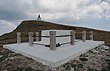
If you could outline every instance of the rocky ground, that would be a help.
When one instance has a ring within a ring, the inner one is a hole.
[[[5,49],[1,47],[0,48],[0,71],[110,71],[110,48],[108,46],[102,45],[100,46],[95,48],[81,55],[75,59],[70,61],[67,63],[61,66],[54,69],[51,68],[47,66],[33,60],[34,59],[28,58],[27,57],[20,55],[22,54],[15,53],[7,49]]]

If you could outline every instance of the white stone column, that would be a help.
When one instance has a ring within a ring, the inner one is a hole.
[[[82,41],[85,42],[86,42],[86,31],[82,31]]]
[[[74,31],[70,31],[71,37],[70,36],[70,41],[71,43],[69,44],[74,45],[75,45],[75,31],[73,30]]]
[[[56,31],[51,31],[49,32],[50,34],[50,50],[56,50]]]
[[[36,41],[39,41],[40,39],[39,32],[35,32],[36,37]]]
[[[93,31],[90,31],[90,40],[93,40]]]
[[[21,42],[21,32],[17,32],[17,44],[20,44]]]
[[[28,33],[29,37],[29,46],[32,46],[33,44],[33,32],[30,32]]]

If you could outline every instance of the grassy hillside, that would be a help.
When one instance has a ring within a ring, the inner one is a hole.
[[[79,33],[80,32],[84,31],[84,30],[88,32],[91,31],[95,32],[94,33],[94,40],[98,40],[105,41],[106,45],[109,45],[110,47],[110,35],[109,37],[110,33],[110,32],[97,30],[88,28],[80,27],[72,26],[68,26],[54,23],[42,21],[32,20],[28,21],[25,21],[21,22],[21,23],[16,29],[9,33],[3,34],[5,35],[0,36],[0,42],[1,46],[3,44],[11,43],[15,43],[16,41],[16,33],[18,32],[22,32],[22,41],[28,41],[28,33],[26,33],[30,31],[34,32],[44,30],[54,29],[65,30],[75,30],[77,32],[78,32],[77,34],[76,32],[76,38],[81,38],[81,35]],[[87,39],[89,39],[89,34],[87,34]]]

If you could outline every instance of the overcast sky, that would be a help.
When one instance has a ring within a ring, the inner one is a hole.
[[[47,21],[63,24],[70,25],[84,26],[89,27],[95,28],[102,29],[110,31],[110,0],[78,0],[0,0],[0,35],[7,32],[11,31],[16,28],[16,26],[20,24],[23,20],[36,20],[38,14],[42,14],[41,15],[42,20]]]

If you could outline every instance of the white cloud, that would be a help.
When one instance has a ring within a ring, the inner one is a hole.
[[[104,18],[106,19],[110,19],[110,3],[104,2],[100,3],[99,4],[100,0],[0,0],[0,27],[1,25],[3,29],[4,25],[5,27],[12,28],[16,25],[15,22],[24,20],[29,19],[36,19],[38,14],[41,14],[42,20],[51,21],[55,21],[59,23],[71,23],[71,24],[75,21],[87,21],[91,20]]]
[[[85,19],[89,19],[87,18],[90,17],[92,19],[105,17],[108,18],[110,17],[110,4],[105,2],[103,2],[100,4],[98,4],[99,0],[65,0],[67,1],[63,0],[15,0],[13,3],[13,0],[8,1],[6,0],[5,0],[0,3],[1,4],[0,7],[1,11],[3,11],[2,13],[6,13],[3,16],[3,14],[1,16],[2,19],[8,19],[10,20],[11,19],[19,19],[20,17],[20,21],[22,19],[31,19],[35,18],[36,19],[37,14],[39,14],[40,13],[44,19],[51,19],[49,20],[55,19],[59,19],[65,16],[66,16],[70,17],[69,16],[75,20]],[[12,18],[11,18],[9,19],[9,18],[9,17],[5,15],[6,14],[10,16],[12,15]],[[106,14],[101,14],[105,11],[103,10],[106,10]],[[3,6],[3,10],[2,8]]]
[[[104,2],[100,4],[98,4],[99,0],[92,0],[94,1],[88,0],[66,0],[68,1],[62,0],[39,0],[35,1],[35,0],[33,1],[36,2],[38,1],[37,5],[38,3],[40,7],[39,8],[40,12],[34,11],[36,12],[31,13],[32,16],[32,13],[34,17],[34,14],[41,13],[42,17],[46,18],[47,19],[51,19],[49,20],[54,19],[59,19],[65,16],[69,16],[75,20],[85,19],[87,20],[89,18],[94,19],[101,18],[104,16],[100,13],[103,13],[104,10],[107,9],[107,12],[105,13],[108,13],[108,14],[106,14],[106,18],[107,17],[109,17],[109,13],[110,11],[109,10],[109,4]],[[35,4],[34,6],[36,6]]]
[[[39,0],[40,5],[47,9],[48,10],[50,10],[47,12],[64,12],[69,10],[71,4],[69,4],[67,0],[66,2],[63,0]],[[71,0],[69,0],[69,1],[70,1]]]
[[[9,22],[4,20],[0,20],[0,26],[3,28],[15,28],[15,24],[14,24],[11,22]]]
[[[0,35],[2,35],[2,34],[10,32],[16,28],[16,25],[11,22],[6,21],[4,20],[0,20]]]

